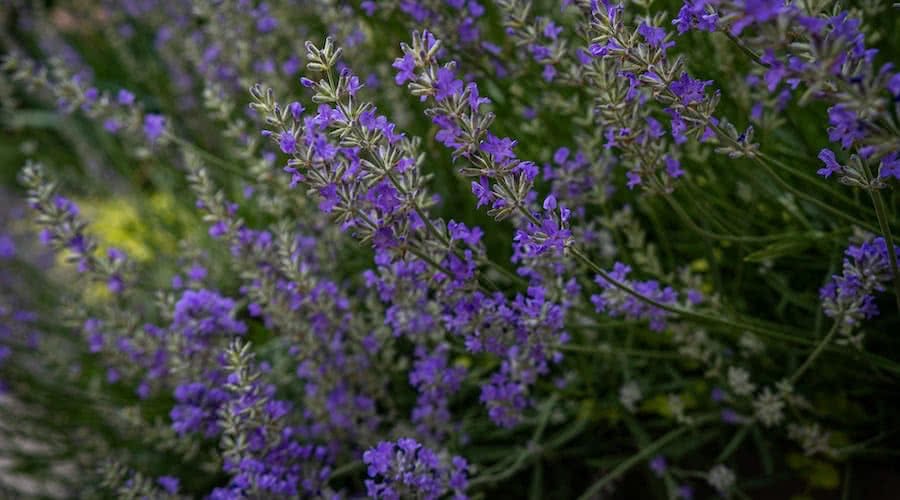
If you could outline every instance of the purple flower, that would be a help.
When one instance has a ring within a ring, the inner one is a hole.
[[[642,183],[641,177],[639,173],[634,171],[629,171],[625,174],[628,180],[626,185],[630,190]]]
[[[658,48],[664,51],[668,48],[674,46],[674,42],[665,42],[666,32],[662,27],[654,27],[642,22],[638,28],[638,32],[651,47]]]
[[[724,390],[719,387],[714,387],[710,393],[710,397],[712,401],[718,403],[724,401],[726,395]]]
[[[845,327],[850,328],[879,314],[879,310],[875,303],[875,293],[883,291],[890,277],[888,246],[883,238],[879,237],[856,245],[852,245],[846,248],[842,274],[835,276],[819,290],[825,315],[841,321]],[[892,246],[895,254],[900,254],[900,247]]]
[[[453,96],[460,95],[463,90],[463,82],[457,78],[454,72],[450,68],[443,67],[438,70],[434,84],[435,92],[435,100],[441,101]]]
[[[556,40],[561,32],[563,31],[563,27],[559,27],[552,21],[548,21],[543,31],[543,35],[547,38],[552,40]]]
[[[787,69],[784,65],[775,55],[773,49],[767,49],[761,57],[761,61],[766,64],[768,68],[764,75],[764,80],[766,83],[768,91],[772,92],[777,88],[778,84],[787,74]]]
[[[469,92],[469,101],[470,107],[473,112],[478,112],[480,105],[490,103],[489,99],[485,97],[480,97],[477,85],[474,82],[467,85],[467,89]]]
[[[455,498],[466,498],[464,492],[468,485],[467,477],[468,463],[461,457],[453,457],[448,462],[442,459],[432,450],[409,438],[401,438],[396,443],[382,442],[363,453],[363,461],[368,467],[369,478],[365,482],[368,494],[372,498],[396,499],[403,498],[420,498],[437,499],[453,491]]]
[[[683,176],[685,172],[682,169],[679,161],[667,154],[664,159],[666,171],[669,177],[676,178]]]
[[[892,75],[888,81],[886,86],[890,93],[896,98],[900,97],[900,72],[899,72]]]
[[[286,154],[291,154],[295,152],[296,144],[296,139],[293,133],[289,131],[283,131],[279,136],[279,146],[282,152]]]
[[[741,418],[734,410],[729,408],[724,408],[720,413],[720,417],[722,421],[727,424],[734,425],[740,422]]]
[[[694,492],[693,488],[689,485],[686,484],[678,486],[676,493],[677,497],[684,500],[692,500],[694,497]]]
[[[600,294],[592,295],[590,299],[598,312],[605,312],[614,317],[623,316],[634,319],[645,319],[649,321],[650,329],[656,331],[664,330],[669,312],[645,301],[641,300],[619,288],[602,276],[598,275],[594,280],[604,291]],[[629,266],[616,261],[612,270],[608,273],[611,278],[622,285],[631,288],[634,292],[655,302],[671,306],[678,302],[678,293],[670,287],[663,288],[658,282],[653,280],[641,282],[628,280],[627,277],[631,270]]]
[[[830,149],[824,148],[819,152],[818,157],[826,166],[817,171],[817,174],[827,178],[836,173],[841,173],[844,167],[837,162],[835,155]]]
[[[691,29],[695,28],[704,31],[712,32],[716,31],[718,19],[717,13],[708,13],[705,6],[711,2],[708,0],[686,0],[682,6],[678,14],[672,23],[676,26],[679,33],[682,34]]]
[[[504,362],[503,369],[491,376],[489,382],[483,385],[480,399],[487,407],[489,416],[499,427],[512,427],[520,421],[522,412],[528,405],[526,385],[515,379],[512,375],[508,362]]]
[[[118,104],[125,106],[130,106],[134,103],[135,99],[134,94],[129,91],[125,89],[119,89],[117,96],[117,100]]]
[[[544,210],[551,211],[557,208],[557,202],[555,197],[551,194],[544,199],[543,206]]]
[[[744,0],[744,5],[743,16],[732,24],[730,31],[731,35],[738,36],[747,27],[753,24],[768,22],[781,13],[784,9],[784,4],[783,0]]]
[[[219,221],[210,226],[208,233],[211,237],[215,238],[219,238],[225,235],[228,231],[228,224],[224,221]]]
[[[362,87],[362,85],[358,77],[354,75],[349,75],[347,81],[347,91],[349,95],[355,97],[357,93]]]
[[[569,148],[561,147],[554,153],[553,160],[556,164],[561,165],[565,162],[568,157],[570,153]]]
[[[678,111],[670,109],[665,110],[671,115],[671,132],[675,143],[680,145],[687,141],[687,125],[682,116]]]
[[[110,292],[114,294],[119,294],[123,292],[125,287],[124,283],[122,279],[119,275],[111,275],[107,280],[107,287]]]
[[[144,127],[143,127],[145,136],[150,143],[155,143],[163,133],[165,129],[166,121],[164,116],[156,114],[147,114],[144,118]]]
[[[481,150],[492,155],[495,162],[501,165],[516,157],[515,156],[513,149],[517,142],[509,138],[499,138],[488,132],[487,138],[481,145]]]
[[[697,80],[691,77],[684,71],[678,80],[672,82],[669,87],[672,92],[678,96],[682,104],[687,106],[693,103],[702,101],[705,97],[705,88],[713,83],[710,81],[703,81]]]
[[[172,421],[172,429],[180,435],[196,432],[201,432],[207,437],[213,437],[219,434],[218,411],[228,398],[227,392],[216,386],[223,384],[224,378],[220,372],[209,373],[209,385],[198,382],[183,383],[177,386],[174,391],[175,404],[169,414]]]
[[[295,121],[301,121],[302,114],[305,110],[304,106],[300,102],[295,101],[287,105],[292,117]]]
[[[198,264],[194,264],[187,272],[187,275],[190,280],[197,281],[201,281],[206,278],[207,274],[206,268]]]
[[[548,64],[544,66],[542,74],[543,79],[548,82],[553,81],[557,73],[555,68],[552,64]]]
[[[281,71],[287,76],[293,76],[300,70],[301,64],[300,60],[295,56],[290,57],[281,64]]]
[[[893,177],[898,180],[900,180],[900,152],[895,151],[882,158],[879,170],[879,176],[882,178],[888,178]]]
[[[236,305],[234,301],[202,288],[201,290],[186,290],[175,305],[172,327],[193,342],[185,347],[189,350],[201,349],[210,335],[244,334],[247,328],[244,323],[233,319],[232,315]]]
[[[463,144],[458,141],[458,138],[461,133],[461,130],[452,119],[444,115],[435,115],[432,121],[439,126],[439,130],[435,137],[437,141],[449,148],[454,148],[461,147]]]
[[[179,489],[180,483],[178,478],[171,476],[162,476],[157,479],[157,482],[163,490],[172,495],[176,495]]]
[[[477,197],[477,208],[486,205],[490,206],[495,198],[485,177],[481,177],[478,182],[473,181],[471,184],[472,193]]]
[[[477,246],[484,234],[480,227],[476,226],[470,229],[464,224],[452,220],[447,223],[448,231],[450,234],[452,240],[462,241],[471,246]]]
[[[829,139],[833,142],[840,142],[843,149],[848,149],[856,142],[865,137],[865,130],[863,124],[859,121],[855,112],[842,105],[836,105],[828,109],[829,124],[832,126],[828,128]]]
[[[9,235],[5,234],[0,234],[0,259],[10,259],[16,256],[16,248],[14,240]]]
[[[110,133],[114,134],[120,130],[121,126],[120,122],[114,118],[109,118],[103,121],[103,129]]]
[[[649,463],[649,467],[657,476],[662,477],[665,473],[667,469],[667,462],[664,456],[660,455],[656,455]]]

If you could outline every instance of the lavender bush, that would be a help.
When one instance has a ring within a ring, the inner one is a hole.
[[[0,213],[0,495],[12,497],[135,498],[889,498],[894,496],[900,410],[900,269],[900,73],[892,63],[900,53],[900,6],[878,1],[788,0],[412,0],[350,1],[153,0],[52,2],[9,0],[0,9],[0,108],[4,190]]]

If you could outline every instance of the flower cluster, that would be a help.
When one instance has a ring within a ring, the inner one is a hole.
[[[456,456],[448,460],[411,438],[402,438],[394,442],[382,442],[363,453],[363,461],[368,467],[368,474],[371,479],[365,480],[369,497],[377,499],[390,499],[411,498],[438,499],[452,492],[455,499],[466,499],[464,492],[467,486],[467,474],[468,464],[464,458]]]
[[[105,92],[92,85],[84,74],[72,74],[66,66],[58,61],[48,68],[39,66],[36,62],[13,52],[7,55],[0,66],[0,71],[8,72],[14,81],[20,81],[45,93],[55,102],[58,109],[65,113],[72,113],[79,111],[103,124],[103,129],[109,134],[128,133],[133,142],[146,144],[151,146],[164,141],[167,127],[166,118],[161,114],[145,112],[133,92],[123,88],[113,92]]]
[[[875,301],[875,293],[885,291],[885,284],[891,280],[888,245],[884,239],[879,237],[848,247],[844,254],[842,274],[833,276],[819,291],[825,314],[840,323],[842,332],[848,335],[864,320],[878,316],[879,310]],[[900,256],[900,247],[894,246],[894,254]]]
[[[129,263],[125,254],[117,248],[109,248],[104,256],[96,256],[97,243],[91,236],[85,233],[86,222],[82,219],[78,206],[69,199],[56,193],[54,185],[48,181],[43,167],[39,164],[29,164],[23,169],[22,180],[29,190],[28,205],[39,214],[38,221],[43,227],[40,233],[41,242],[57,250],[70,252],[70,260],[74,262],[79,273],[104,282],[111,293],[117,294],[122,293],[125,288],[125,276],[128,271]]]
[[[671,287],[662,287],[656,280],[642,281],[632,281],[628,279],[628,274],[632,271],[630,267],[620,262],[616,262],[612,270],[608,274],[612,279],[631,288],[636,294],[629,293],[618,287],[613,286],[609,279],[599,274],[595,279],[596,283],[603,289],[603,293],[591,295],[591,301],[598,312],[605,312],[613,316],[622,316],[637,320],[648,320],[650,329],[656,331],[663,331],[666,326],[666,318],[671,315],[667,308],[679,303],[679,294]],[[701,293],[695,290],[690,290],[686,293],[687,301],[690,305],[698,305],[704,300]],[[644,297],[651,300],[638,299]]]
[[[852,150],[851,162],[870,164],[876,175],[865,175],[862,168],[854,169],[856,176],[847,176],[848,167],[840,167],[831,149],[824,149],[820,156],[827,166],[818,173],[827,177],[837,173],[843,182],[880,188],[884,186],[878,180],[896,176],[896,135],[886,131],[896,119],[890,114],[900,96],[900,73],[896,72],[892,62],[877,66],[874,59],[879,50],[867,47],[860,19],[854,18],[849,11],[831,12],[801,4],[766,1],[703,0],[686,2],[674,22],[681,33],[693,28],[706,31],[724,30],[745,49],[751,52],[758,63],[751,76],[766,92],[779,94],[778,106],[782,111],[791,95],[800,91],[800,103],[816,100],[828,103],[828,138],[843,150]]]
[[[683,145],[691,136],[706,141],[715,135],[712,129],[719,121],[712,115],[719,99],[718,93],[708,96],[706,90],[713,82],[695,79],[688,74],[681,59],[668,57],[668,52],[675,44],[664,28],[641,22],[634,31],[627,26],[622,6],[596,2],[589,10],[591,43],[587,49],[592,58],[584,71],[585,78],[597,89],[605,89],[595,95],[596,109],[594,120],[604,137],[604,148],[619,150],[627,168],[627,188],[643,186],[652,191],[667,193],[674,189],[674,181],[684,175],[676,146]],[[661,112],[653,113],[653,107],[647,104],[653,99],[663,105]],[[670,123],[668,132],[660,118]],[[673,142],[667,141],[667,131]]]

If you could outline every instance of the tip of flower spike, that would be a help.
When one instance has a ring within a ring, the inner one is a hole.
[[[557,201],[554,195],[550,194],[552,195],[547,196],[544,201],[543,204],[543,208],[546,210],[554,210],[557,206]]]

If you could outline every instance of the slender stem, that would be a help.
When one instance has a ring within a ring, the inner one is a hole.
[[[674,197],[669,194],[664,195],[666,200],[675,211],[693,231],[703,236],[714,239],[718,239],[726,241],[745,242],[763,242],[784,239],[785,235],[780,234],[763,236],[737,236],[714,233],[706,230],[698,226],[690,217],[681,205],[676,201]]]
[[[625,473],[636,465],[646,460],[651,456],[655,455],[658,451],[670,442],[676,439],[690,430],[704,423],[711,421],[713,417],[705,417],[671,431],[646,446],[639,452],[622,462],[609,473],[593,484],[579,497],[579,500],[588,500],[592,498],[609,483]]]
[[[763,62],[760,56],[751,49],[745,45],[738,39],[733,35],[726,31],[720,31],[724,34],[742,51],[752,59],[756,63],[768,69],[769,65]]]
[[[742,426],[734,435],[730,441],[726,445],[715,459],[714,463],[722,463],[726,460],[737,450],[739,446],[747,436],[751,429],[753,423],[747,423]]]
[[[870,230],[874,230],[874,226],[869,223],[857,218],[838,209],[794,187],[780,177],[760,155],[755,155],[751,157],[757,164],[764,168],[775,181],[783,188],[799,198],[808,202],[823,210],[859,226]]]
[[[364,468],[364,462],[356,460],[341,466],[337,468],[329,475],[328,480],[329,481],[339,478],[343,476],[354,472],[358,469]]]
[[[826,335],[819,343],[804,362],[794,373],[788,380],[791,385],[795,385],[796,382],[803,374],[814,362],[830,343],[831,341],[840,329],[839,327],[843,318],[840,314],[836,319],[830,330]]]
[[[616,355],[621,354],[627,356],[642,358],[659,359],[681,359],[682,356],[676,352],[668,351],[661,351],[633,349],[614,348],[610,346],[609,348],[568,344],[560,344],[553,347],[561,351],[565,351],[594,354],[599,354]]]
[[[549,420],[550,416],[559,396],[554,394],[546,404],[537,427],[529,443],[529,447],[521,452],[515,459],[511,465],[503,470],[494,474],[480,475],[469,482],[470,487],[485,484],[493,484],[511,477],[545,452],[564,444],[581,432],[586,424],[585,420],[581,419],[555,438],[542,445],[538,444]]]
[[[218,157],[195,144],[170,133],[166,133],[166,137],[173,142],[184,148],[190,149],[194,153],[202,157],[209,162],[218,165],[228,172],[243,178],[252,180],[254,178],[245,171],[223,159]]]
[[[874,226],[865,221],[861,220],[834,207],[796,188],[784,180],[777,174],[769,163],[769,157],[760,153],[749,156],[753,161],[765,169],[770,176],[784,189],[796,196],[810,203],[815,205],[819,208],[839,217],[871,231],[875,231]],[[711,122],[707,124],[722,138],[726,140],[739,149],[742,145],[728,135],[728,133],[718,125]]]
[[[815,179],[821,180],[822,178],[792,166],[775,157],[762,152],[756,153],[767,161],[775,165],[780,169],[785,171],[808,182],[815,183],[821,189],[827,193],[829,199],[833,199],[838,200],[848,205],[855,205],[856,203],[850,198],[838,190],[833,188],[829,183],[822,187],[822,182],[817,182]]]
[[[648,304],[670,313],[678,315],[686,319],[691,319],[702,323],[723,325],[738,330],[746,330],[789,343],[808,343],[807,339],[800,338],[786,333],[744,322],[738,322],[727,318],[711,316],[683,309],[658,302],[641,294],[630,287],[614,279],[611,275],[589,259],[578,248],[570,247],[569,250],[572,254],[613,286],[634,297]]]
[[[478,260],[480,263],[485,264],[491,267],[508,278],[511,281],[521,286],[525,286],[529,283],[525,279],[502,266],[498,263],[486,257]]]
[[[892,232],[888,220],[887,211],[880,193],[875,190],[869,190],[875,208],[876,214],[881,231],[885,238],[889,262],[892,274],[896,303],[900,311],[900,271],[898,271],[898,266],[896,252],[894,248]]]

